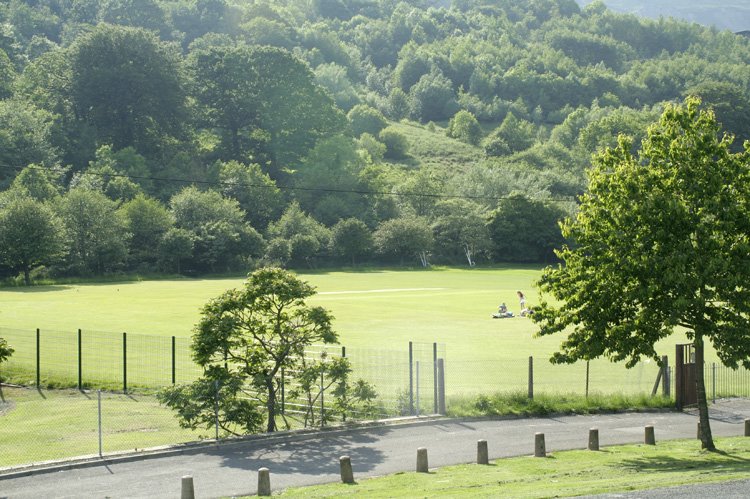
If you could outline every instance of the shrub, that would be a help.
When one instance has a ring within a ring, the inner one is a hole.
[[[393,127],[387,127],[379,133],[379,140],[386,145],[386,151],[385,156],[392,159],[402,159],[408,156],[409,145],[406,136],[399,132]]]

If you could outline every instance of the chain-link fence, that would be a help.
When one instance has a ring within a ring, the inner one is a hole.
[[[159,404],[153,393],[160,388],[191,382],[199,377],[203,370],[192,361],[188,338],[84,331],[23,330],[0,328],[0,334],[16,351],[0,368],[0,378],[37,389],[3,386],[0,397],[0,467],[74,456],[116,452],[222,436],[212,427],[194,432],[180,428],[174,412]],[[310,361],[345,357],[351,366],[350,383],[365,381],[377,395],[367,409],[337,407],[335,387],[325,375],[302,388],[292,372],[280,373],[279,426],[295,428],[355,420],[440,413],[455,400],[501,392],[528,392],[529,396],[551,393],[600,394],[632,394],[655,393],[660,383],[664,391],[664,373],[655,362],[644,361],[631,369],[603,360],[555,366],[545,358],[448,359],[443,344],[408,342],[399,350],[348,348],[330,345],[309,347],[305,355]],[[704,372],[709,397],[750,396],[750,372],[744,369],[735,370],[707,363]],[[674,386],[674,374],[666,370],[667,387]]]
[[[120,394],[96,391],[62,390],[46,390],[24,387],[11,387],[7,386],[0,387],[0,468],[80,456],[94,456],[194,441],[213,436],[213,432],[187,430],[180,428],[172,411],[160,405],[154,396],[139,394]]]
[[[15,349],[13,356],[1,366],[0,379],[36,389],[5,385],[0,405],[0,467],[67,457],[137,449],[151,446],[221,437],[224,431],[209,426],[200,431],[182,430],[173,411],[159,404],[154,394],[158,389],[193,381],[201,375],[202,369],[193,363],[188,339],[134,334],[91,331],[18,330],[2,328],[0,333]],[[336,385],[325,375],[302,389],[294,372],[280,373],[278,427],[292,429],[347,421],[431,413],[445,406],[441,382],[442,403],[438,403],[437,365],[445,359],[444,345],[407,343],[403,350],[350,349],[333,346],[314,346],[307,349],[305,359],[312,361],[345,357],[351,366],[350,383],[365,382],[374,390],[375,397],[371,404],[342,407]],[[217,386],[217,409],[222,392]]]
[[[192,361],[188,338],[126,333],[117,333],[87,330],[63,331],[46,329],[26,330],[0,328],[0,337],[5,338],[15,351],[13,355],[2,367],[4,377],[24,385],[88,388],[104,388],[126,392],[141,388],[157,388],[171,384],[190,382],[199,376],[203,370]]]
[[[446,387],[448,399],[455,395],[468,396],[501,392],[528,392],[531,396],[535,393],[570,393],[584,395],[595,392],[606,394],[622,393],[627,394],[651,393],[661,368],[654,362],[642,362],[629,369],[622,363],[613,363],[603,359],[571,364],[551,364],[547,358],[528,357],[524,359],[514,358],[499,358],[495,360],[483,360],[465,361],[449,360],[446,369]]]

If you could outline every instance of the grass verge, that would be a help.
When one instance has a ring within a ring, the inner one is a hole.
[[[98,425],[99,403],[97,392],[80,392],[76,390],[41,390],[0,386],[0,467],[12,466],[86,455],[96,455],[99,451]],[[106,453],[120,451],[130,451],[168,444],[196,441],[212,435],[180,428],[173,412],[159,404],[153,396],[134,394],[125,395],[101,392],[102,452]]]
[[[489,466],[463,465],[440,468],[427,473],[403,473],[372,479],[365,479],[354,485],[334,484],[285,490],[280,497],[324,498],[356,496],[373,498],[386,497],[501,497],[524,498],[565,497],[630,491],[699,483],[703,484],[747,478],[750,471],[750,439],[736,437],[715,440],[722,452],[711,453],[700,450],[700,442],[693,440],[667,441],[656,446],[634,445],[610,447],[598,452],[584,451],[563,451],[544,458],[523,457],[503,459],[491,462]]]
[[[647,409],[674,408],[674,400],[669,397],[656,396],[652,397],[646,394],[637,395],[592,393],[587,396],[571,393],[565,394],[561,393],[535,394],[534,399],[529,399],[526,392],[517,391],[508,393],[496,393],[491,395],[461,396],[450,397],[448,407],[448,415],[454,417],[474,417],[507,415],[522,416],[544,416],[552,414],[585,414],[608,413],[622,411],[635,411]]]

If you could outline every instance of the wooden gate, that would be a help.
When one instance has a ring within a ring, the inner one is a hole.
[[[676,406],[679,410],[686,406],[697,404],[696,369],[696,358],[694,344],[677,344],[675,354],[675,390]]]

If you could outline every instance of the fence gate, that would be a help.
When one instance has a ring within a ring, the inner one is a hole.
[[[679,410],[686,406],[697,404],[696,369],[696,358],[694,344],[677,344],[675,354],[675,392],[676,406]]]

